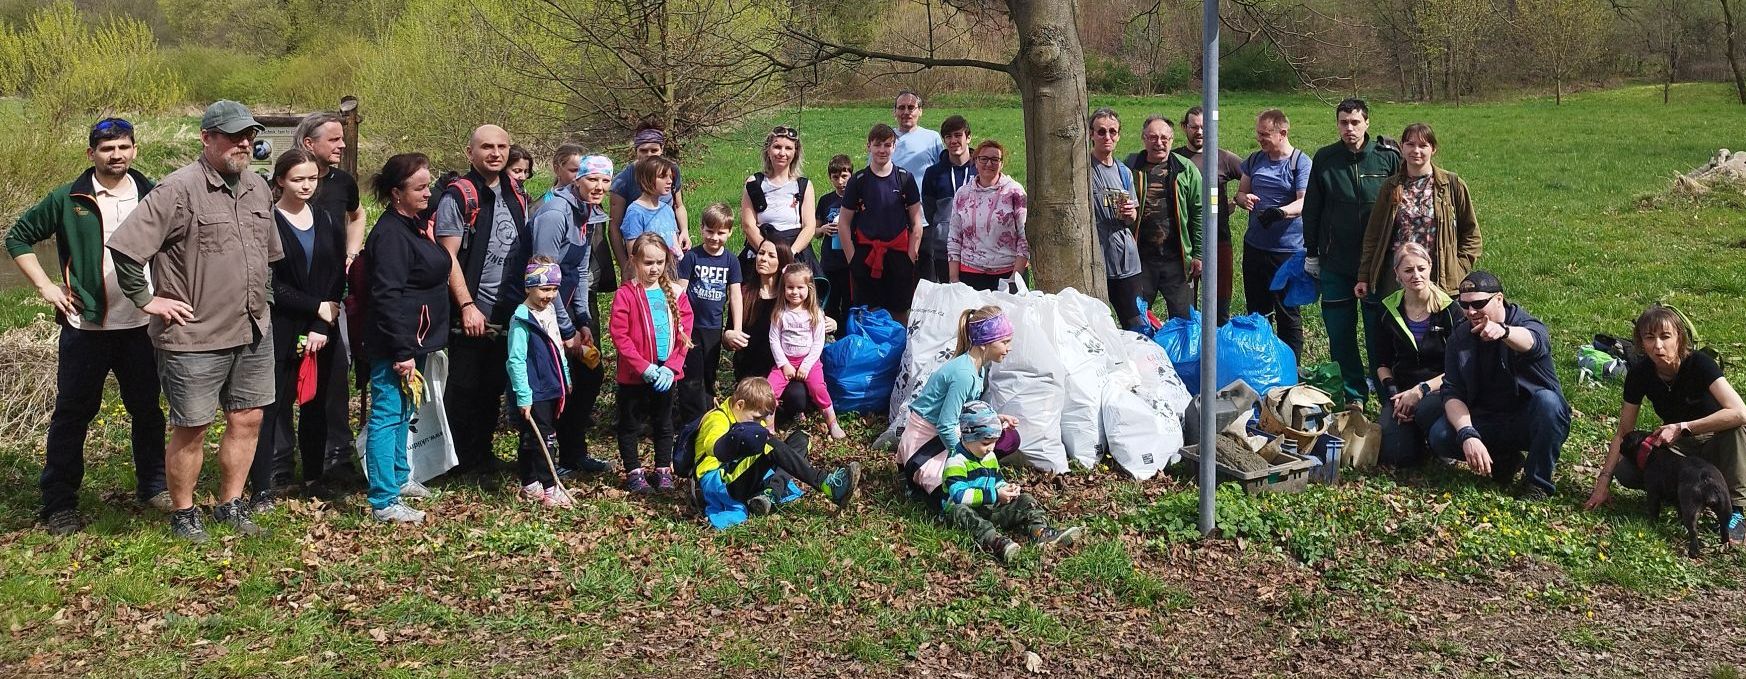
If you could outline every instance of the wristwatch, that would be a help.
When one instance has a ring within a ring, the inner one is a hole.
[[[1431,393],[1431,389],[1427,382],[1422,382],[1417,386],[1422,396],[1427,396]]]

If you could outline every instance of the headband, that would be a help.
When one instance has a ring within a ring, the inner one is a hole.
[[[983,441],[1000,438],[1003,431],[1003,425],[997,412],[988,403],[981,401],[969,401],[963,406],[959,419],[959,429],[962,440]]]
[[[633,147],[649,143],[665,144],[665,135],[661,130],[655,129],[645,129],[635,133],[633,137]]]
[[[1008,316],[1004,313],[1000,313],[986,319],[969,321],[967,325],[967,332],[972,346],[980,346],[1011,338],[1015,332]]]
[[[601,174],[609,177],[613,175],[614,169],[612,161],[604,155],[589,155],[582,158],[580,176],[586,176],[596,174]]]
[[[531,288],[550,286],[558,286],[562,279],[559,267],[553,263],[528,263],[524,279],[524,287]]]

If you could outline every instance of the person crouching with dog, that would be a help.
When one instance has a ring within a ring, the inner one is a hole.
[[[1571,412],[1555,372],[1546,326],[1519,306],[1506,301],[1503,286],[1495,274],[1475,270],[1459,283],[1457,299],[1463,318],[1450,333],[1444,356],[1444,417],[1435,422],[1428,433],[1430,448],[1439,456],[1465,461],[1474,473],[1488,476],[1507,487],[1521,469],[1524,482],[1517,495],[1522,500],[1546,500],[1555,489],[1553,475],[1562,446],[1570,432]]]
[[[1650,447],[1671,446],[1681,454],[1695,456],[1715,464],[1727,483],[1733,511],[1728,523],[1729,543],[1746,542],[1746,521],[1742,512],[1746,499],[1746,404],[1711,356],[1694,350],[1693,335],[1684,318],[1671,307],[1653,304],[1635,320],[1634,335],[1639,354],[1627,372],[1616,434],[1608,445],[1608,455],[1585,507],[1592,510],[1611,500],[1611,482],[1617,480],[1623,488],[1643,489],[1642,471],[1635,451],[1622,449],[1627,435],[1636,429],[1643,399],[1647,397],[1656,415],[1664,424],[1653,430],[1647,442]]]

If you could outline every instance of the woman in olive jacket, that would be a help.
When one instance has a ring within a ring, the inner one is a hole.
[[[1416,242],[1431,254],[1433,283],[1444,290],[1453,290],[1474,267],[1482,251],[1482,239],[1466,184],[1455,174],[1433,166],[1432,159],[1437,150],[1436,136],[1428,124],[1414,123],[1404,130],[1401,144],[1404,160],[1398,173],[1385,180],[1379,191],[1379,200],[1371,212],[1363,243],[1356,294],[1361,299],[1372,293],[1384,295],[1399,288],[1391,269],[1395,252],[1401,243]]]

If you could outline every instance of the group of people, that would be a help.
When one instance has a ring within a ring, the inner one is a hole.
[[[780,125],[765,136],[761,170],[747,177],[737,211],[723,202],[703,207],[693,244],[681,174],[658,124],[637,127],[629,167],[566,143],[550,159],[554,188],[536,199],[525,192],[537,161],[493,124],[475,128],[467,144],[468,172],[440,177],[423,153],[394,154],[368,183],[381,215],[367,230],[358,181],[338,167],[345,142],[339,117],[310,115],[266,178],[246,170],[260,125],[241,103],[217,101],[202,116],[200,158],[155,184],[131,167],[138,149],[128,121],[105,118],[89,131],[90,169],[25,213],[7,235],[7,248],[62,323],[57,399],[42,477],[42,520],[52,533],[78,531],[84,440],[112,371],[131,419],[138,500],[168,513],[174,534],[197,542],[207,537],[193,497],[207,428],[223,413],[215,519],[244,534],[300,476],[307,488],[351,466],[350,385],[355,375],[366,398],[361,442],[372,518],[414,524],[426,516],[406,503],[431,494],[411,476],[406,451],[429,357],[443,351],[448,373],[442,398],[461,476],[496,468],[490,442],[504,418],[521,434],[515,468],[522,496],[550,507],[571,505],[561,479],[610,469],[587,448],[606,374],[600,315],[613,345],[617,445],[625,489],[637,494],[673,490],[682,473],[698,508],[723,528],[816,489],[841,508],[859,486],[859,465],[816,469],[793,420],[816,408],[832,438],[843,438],[822,373],[821,351],[855,305],[884,309],[903,320],[920,278],[996,290],[1028,270],[1025,189],[1003,171],[1007,151],[997,140],[974,142],[968,120],[952,115],[937,132],[921,127],[922,97],[906,90],[894,100],[895,126],[872,125],[862,169],[842,154],[828,161],[829,191],[805,177],[799,131]],[[1368,134],[1369,107],[1354,98],[1336,107],[1339,140],[1308,156],[1290,144],[1288,118],[1275,108],[1256,118],[1257,151],[1246,158],[1204,145],[1204,112],[1190,108],[1177,126],[1162,115],[1144,120],[1142,150],[1116,162],[1121,118],[1108,108],[1090,114],[1092,215],[1118,320],[1137,327],[1160,296],[1169,315],[1188,316],[1205,257],[1218,256],[1218,321],[1230,316],[1233,204],[1248,212],[1242,266],[1248,311],[1267,314],[1293,352],[1303,351],[1299,314],[1269,283],[1293,256],[1319,281],[1324,319],[1348,406],[1381,403],[1385,464],[1411,466],[1437,453],[1506,482],[1525,469],[1521,495],[1545,498],[1570,421],[1543,324],[1506,298],[1501,280],[1475,268],[1482,243],[1465,183],[1433,163],[1438,141],[1427,124],[1408,125],[1398,142]],[[984,403],[988,370],[1011,350],[1012,323],[997,306],[965,311],[957,353],[919,389],[894,460],[915,496],[1004,559],[1019,548],[996,529],[1023,529],[1039,545],[1072,543],[1079,530],[1054,528],[1033,498],[1002,478],[997,459],[1017,448],[1016,421]],[[1620,428],[1590,506],[1605,502],[1610,478],[1631,479],[1618,447],[1645,394],[1669,423],[1655,437],[1721,461],[1740,511],[1746,408],[1713,364],[1690,350],[1690,329],[1653,309],[1637,322],[1644,358],[1632,366]],[[1201,159],[1216,154],[1217,249],[1202,242]],[[54,237],[64,280],[50,279],[31,248]],[[715,381],[726,348],[735,382],[723,397]],[[1365,356],[1356,347],[1360,317],[1367,333]],[[736,228],[746,247],[727,252]]]

